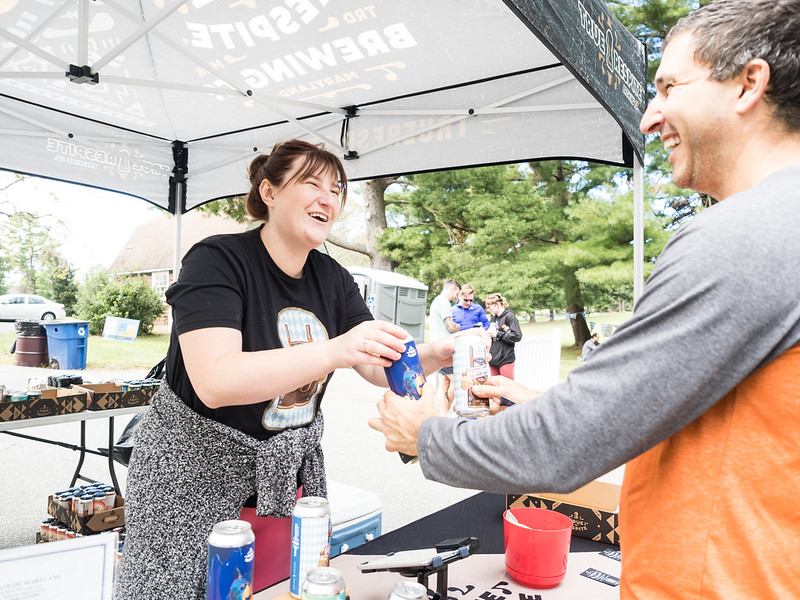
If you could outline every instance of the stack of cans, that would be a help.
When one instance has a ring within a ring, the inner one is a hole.
[[[54,492],[52,496],[54,500],[59,506],[80,516],[88,516],[104,510],[114,508],[116,501],[116,493],[112,485],[101,483],[85,484],[78,487],[72,487],[65,490]]]
[[[122,382],[121,386],[123,391],[146,390],[158,390],[161,384],[161,379],[148,378],[146,379],[127,380]]]

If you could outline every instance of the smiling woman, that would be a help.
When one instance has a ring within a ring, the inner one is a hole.
[[[277,144],[270,154],[254,158],[249,170],[251,189],[246,200],[247,213],[264,224],[243,233],[216,235],[197,243],[184,257],[178,280],[165,294],[173,312],[173,328],[167,355],[166,379],[140,427],[131,460],[126,493],[126,546],[119,569],[116,599],[205,598],[205,536],[218,521],[239,517],[251,522],[260,546],[255,561],[255,590],[288,576],[290,516],[300,484],[304,495],[326,496],[325,472],[320,443],[323,426],[320,407],[334,369],[351,367],[372,384],[387,387],[384,369],[401,356],[409,332],[393,324],[374,320],[351,274],[330,257],[315,250],[327,236],[344,203],[348,181],[340,160],[322,147],[298,139]],[[419,355],[429,373],[446,365],[453,352],[444,339],[435,346],[419,345]],[[174,498],[186,499],[176,516]]]

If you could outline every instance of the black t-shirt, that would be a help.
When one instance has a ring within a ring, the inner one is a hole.
[[[285,429],[307,425],[313,420],[330,378],[330,374],[282,396],[257,403],[210,409],[199,399],[187,375],[178,339],[180,334],[193,330],[212,327],[227,327],[242,331],[242,351],[260,351],[333,338],[372,317],[350,273],[330,257],[314,250],[310,253],[300,279],[291,278],[277,267],[260,239],[260,228],[243,233],[212,236],[194,245],[183,259],[179,279],[166,291],[166,297],[173,310],[173,332],[167,356],[167,379],[170,386],[185,403],[199,414],[230,426],[258,439],[266,439]]]

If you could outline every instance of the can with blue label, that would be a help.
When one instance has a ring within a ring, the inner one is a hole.
[[[215,524],[208,540],[207,573],[207,600],[227,600],[231,598],[250,598],[254,593],[254,547],[255,537],[249,522],[240,520],[227,520]]]
[[[422,392],[422,387],[426,380],[414,340],[410,337],[404,341],[405,350],[399,359],[393,362],[392,366],[384,368],[390,388],[395,394],[416,400],[420,399]],[[400,453],[401,458],[405,464],[414,461],[418,458]]]
[[[417,349],[413,338],[404,339],[405,350],[399,359],[393,362],[392,366],[384,368],[390,388],[396,395],[405,396],[416,400],[422,396],[422,386],[425,382],[425,376],[419,358]]]
[[[296,598],[300,598],[303,584],[309,571],[315,568],[328,566],[330,554],[331,526],[330,509],[328,501],[325,497],[308,496],[298,499],[293,510],[291,540],[290,585],[290,594]]]

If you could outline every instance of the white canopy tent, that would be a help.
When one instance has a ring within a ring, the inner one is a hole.
[[[637,194],[634,245],[636,299],[642,287],[642,162],[644,142],[637,125],[645,106],[645,48],[618,23],[601,0],[380,0],[368,4],[352,0],[54,0],[50,2],[0,2],[0,168],[106,189],[141,198],[178,216],[208,201],[247,192],[246,167],[255,155],[268,152],[276,141],[298,137],[322,143],[345,159],[348,175],[355,180],[397,174],[552,158],[576,158],[634,167]],[[181,226],[176,218],[176,248]]]

